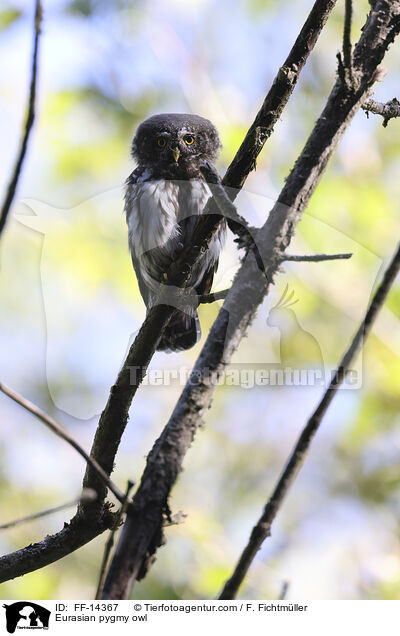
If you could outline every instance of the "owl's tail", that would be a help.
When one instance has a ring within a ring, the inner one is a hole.
[[[197,313],[193,317],[181,311],[177,311],[172,317],[165,330],[161,340],[157,348],[158,351],[164,351],[168,352],[179,351],[189,349],[197,343],[201,336],[201,331],[199,319]]]

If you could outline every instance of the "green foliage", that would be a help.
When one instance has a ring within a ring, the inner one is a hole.
[[[22,14],[21,10],[11,6],[5,8],[0,10],[0,31],[7,29],[11,25],[15,23],[20,17]]]

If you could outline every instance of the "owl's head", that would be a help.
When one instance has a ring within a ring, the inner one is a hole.
[[[217,156],[220,146],[218,133],[214,125],[208,120],[197,115],[185,114],[161,114],[152,116],[141,123],[138,127],[132,143],[132,156],[142,165],[153,165],[159,163],[166,165],[178,165],[198,159],[204,159],[212,162]]]

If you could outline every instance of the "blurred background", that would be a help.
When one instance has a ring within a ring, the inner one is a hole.
[[[0,379],[56,417],[86,449],[90,448],[97,420],[130,342],[146,315],[128,255],[122,185],[134,166],[129,154],[131,138],[139,121],[156,112],[192,112],[210,118],[219,129],[223,147],[217,168],[223,175],[312,6],[312,1],[237,0],[233,8],[230,0],[78,0],[45,2],[41,44],[37,120],[11,220],[0,244]],[[397,283],[355,368],[356,383],[340,391],[324,420],[307,459],[240,593],[247,598],[278,598],[284,581],[289,581],[288,599],[400,599],[399,464],[400,289]],[[379,273],[393,252],[399,232],[400,120],[392,120],[384,130],[381,118],[358,112],[300,223],[292,253],[353,252],[352,260],[319,264],[293,263],[286,265],[232,362],[238,371],[288,365],[306,369],[317,364],[329,373],[347,346],[364,313]],[[132,589],[134,598],[165,599],[214,598],[230,573],[298,435],[323,390],[323,386],[254,386],[248,373],[239,385],[222,385],[190,452],[171,499],[172,512],[184,511],[185,522],[166,529],[167,541],[146,579]],[[73,498],[78,495],[85,466],[80,457],[2,394],[0,398],[0,485],[2,523]],[[239,212],[255,225],[263,223],[324,104],[335,78],[336,54],[340,48],[344,3],[339,2],[302,74],[292,98],[238,200]],[[33,1],[3,0],[0,13],[0,193],[5,191],[17,149],[26,101],[32,42]],[[178,380],[166,386],[143,386],[135,397],[112,477],[123,491],[128,478],[138,482],[149,450],[166,422],[183,386]],[[2,585],[1,598],[61,599],[94,597],[105,535],[60,562]],[[72,510],[0,534],[1,553],[16,550],[60,529]],[[150,369],[190,370],[221,303],[200,308],[203,338],[193,350],[179,354],[155,354]],[[384,59],[389,75],[376,87],[375,98],[384,102],[399,94],[398,42]],[[215,281],[215,289],[227,288],[240,262],[230,236]],[[353,40],[357,40],[369,8],[367,0],[354,1]],[[287,286],[297,303],[285,311],[275,309]]]

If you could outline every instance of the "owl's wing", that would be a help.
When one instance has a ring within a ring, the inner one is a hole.
[[[149,304],[149,290],[141,273],[141,269],[138,261],[135,257],[133,252],[131,249],[131,257],[133,265],[137,278],[139,289],[146,306]]]
[[[191,246],[196,239],[195,237],[197,229],[198,217],[204,213],[208,201],[211,196],[211,192],[207,183],[200,179],[180,184],[179,193],[179,223],[182,243],[186,246]],[[194,268],[192,273],[191,280],[198,294],[207,294],[211,289],[215,272],[217,271],[219,255],[221,249],[224,241],[226,228],[226,223],[223,221],[220,227],[210,241],[209,248]]]
[[[206,270],[200,282],[196,287],[196,291],[198,295],[208,294],[211,290],[213,282],[215,272],[217,271],[218,263],[218,259],[210,268]]]
[[[136,275],[140,292],[147,307],[149,300],[149,291],[141,272],[140,262],[136,255],[134,248],[134,241],[132,235],[131,236],[130,216],[135,209],[139,202],[137,198],[141,196],[138,191],[137,185],[147,180],[152,176],[142,167],[137,167],[129,176],[126,181],[125,202],[125,210],[129,231],[129,246],[132,262]]]
[[[175,182],[157,178],[150,168],[139,167],[128,177],[125,198],[125,209],[128,227],[129,245],[133,263],[139,283],[140,290],[147,306],[151,303],[151,298],[159,291],[159,287],[164,280],[163,276],[174,259],[180,236],[177,220],[178,204],[178,188]]]

